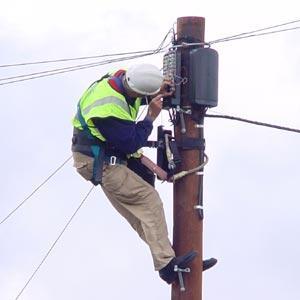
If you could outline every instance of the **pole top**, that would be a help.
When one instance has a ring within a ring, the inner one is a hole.
[[[179,17],[177,18],[177,22],[198,22],[203,20],[204,22],[205,18],[204,17],[196,16],[187,16],[183,17]]]
[[[205,18],[203,17],[192,16],[188,16],[186,17],[181,17],[177,18],[177,35],[178,39],[192,37],[197,40],[201,42],[204,42],[204,38]]]

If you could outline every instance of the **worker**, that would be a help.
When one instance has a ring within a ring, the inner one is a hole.
[[[151,180],[143,179],[140,174],[131,170],[127,165],[129,160],[133,159],[139,162],[141,157],[140,149],[145,146],[148,138],[153,128],[153,122],[159,114],[162,108],[162,98],[172,94],[169,88],[170,83],[163,80],[162,74],[158,68],[150,64],[139,64],[131,66],[128,70],[121,70],[104,76],[95,82],[85,91],[78,104],[77,113],[73,120],[74,132],[72,142],[74,165],[80,175],[95,185],[100,184],[105,194],[115,208],[130,224],[139,235],[149,246],[152,256],[155,270],[159,272],[160,277],[169,284],[173,283],[176,279],[177,275],[174,270],[175,264],[184,269],[197,255],[196,251],[191,251],[181,256],[176,256],[168,237],[167,227],[162,202],[158,193],[154,188]],[[148,102],[148,109],[145,118],[140,121],[136,121],[138,110],[143,101]],[[203,271],[215,265],[217,260],[213,259],[203,261]]]

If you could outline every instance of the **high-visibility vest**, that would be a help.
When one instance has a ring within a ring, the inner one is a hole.
[[[141,104],[141,97],[136,98],[133,106],[128,103],[123,95],[112,88],[108,82],[108,78],[105,78],[92,84],[84,93],[80,99],[78,107],[85,122],[87,124],[91,134],[95,137],[105,142],[106,140],[99,130],[95,127],[93,123],[92,118],[101,118],[114,117],[121,120],[132,121],[134,122],[136,120],[139,108]],[[80,130],[83,129],[77,113],[72,122],[74,127]]]

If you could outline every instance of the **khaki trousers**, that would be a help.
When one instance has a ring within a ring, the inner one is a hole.
[[[105,165],[103,169],[102,188],[107,197],[116,210],[125,218],[144,241],[148,244],[152,255],[155,270],[159,270],[166,266],[175,255],[174,251],[168,237],[167,227],[162,202],[157,191],[150,185],[140,177],[124,165],[118,164],[114,165]],[[74,164],[79,174],[87,180],[92,179],[93,162],[93,158],[77,152],[73,152]]]

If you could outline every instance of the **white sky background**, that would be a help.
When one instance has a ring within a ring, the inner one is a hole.
[[[300,299],[299,277],[300,273],[299,251],[300,206],[298,193],[300,177],[299,160],[300,135],[226,120],[207,119],[205,132],[210,163],[205,170],[205,194],[204,251],[206,257],[215,256],[220,260],[216,267],[204,274],[204,299],[242,300],[263,299]],[[193,15],[206,17],[206,41],[299,19],[299,1],[199,1],[152,1],[148,4],[144,1],[5,1],[0,1],[0,24],[1,64],[132,51],[156,48],[177,17]],[[24,300],[143,299],[170,299],[170,289],[153,270],[151,257],[148,248],[111,206],[98,187],[79,212],[47,260],[20,298]],[[2,119],[1,158],[0,220],[5,216],[70,155],[70,142],[72,131],[70,120],[75,111],[78,98],[90,83],[109,70],[128,65],[125,62],[0,87]],[[300,30],[268,36],[218,44],[214,47],[219,53],[220,64],[219,81],[219,106],[213,111],[299,128]],[[6,222],[0,226],[0,300],[13,300],[45,254],[91,186],[75,173],[71,162]],[[171,238],[172,232],[172,185],[156,183],[162,196]],[[0,69],[0,78],[48,69],[46,66],[23,68]],[[162,56],[140,59],[161,66]],[[147,151],[154,159],[155,153]],[[164,113],[164,125],[168,118]]]

